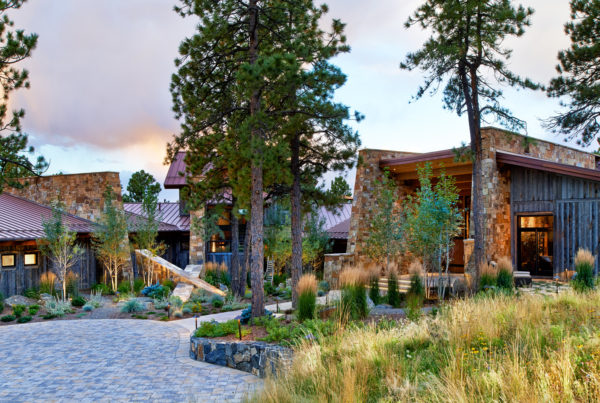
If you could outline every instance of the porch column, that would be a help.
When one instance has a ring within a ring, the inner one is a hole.
[[[191,221],[190,230],[189,255],[189,263],[196,265],[203,265],[205,261],[205,251],[204,234],[201,228],[201,220],[204,215],[204,208],[194,211],[190,211],[190,217]]]

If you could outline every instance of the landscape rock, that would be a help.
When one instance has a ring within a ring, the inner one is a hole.
[[[14,295],[4,300],[5,304],[10,306],[19,305],[24,305],[28,306],[32,305],[37,304],[37,301],[33,299],[27,298],[21,295]]]
[[[190,284],[186,284],[181,282],[177,284],[177,285],[173,291],[172,295],[179,297],[184,303],[188,301],[194,289],[194,286]]]

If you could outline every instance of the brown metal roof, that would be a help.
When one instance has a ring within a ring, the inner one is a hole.
[[[0,194],[0,241],[19,240],[32,240],[44,237],[44,232],[42,223],[50,218],[52,214],[51,208],[26,199],[5,193]],[[72,231],[85,234],[93,232],[95,224],[91,221],[65,213],[63,216],[63,223]]]
[[[186,169],[185,160],[186,152],[180,150],[176,155],[169,168],[164,184],[164,189],[178,189],[186,185]]]
[[[182,231],[186,232],[190,230],[190,215],[180,215],[180,208],[179,203],[168,202],[158,204],[159,209],[157,213],[159,217],[159,231]],[[124,209],[128,216],[128,226],[131,231],[135,231],[135,228],[138,223],[145,218],[141,203],[124,203],[123,205]]]
[[[496,162],[508,165],[518,166],[540,170],[589,180],[600,181],[600,170],[585,168],[554,162],[519,154],[498,150],[496,153]]]
[[[328,229],[327,232],[331,239],[347,239],[348,237],[350,226],[350,218],[347,218],[336,225]]]

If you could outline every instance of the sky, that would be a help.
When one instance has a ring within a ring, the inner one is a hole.
[[[17,28],[39,34],[38,46],[23,64],[31,74],[31,89],[17,91],[11,100],[12,106],[27,110],[23,126],[36,150],[50,161],[49,174],[101,171],[119,171],[124,187],[133,172],[143,169],[151,173],[162,184],[169,166],[164,165],[166,144],[179,129],[171,108],[169,86],[179,43],[194,32],[195,20],[180,18],[173,10],[173,0],[34,0],[11,14]],[[425,97],[417,101],[411,100],[422,80],[422,73],[402,71],[398,66],[408,52],[417,50],[428,36],[417,28],[405,29],[404,22],[422,1],[418,0],[329,0],[329,19],[337,18],[346,23],[346,31],[351,52],[333,60],[348,76],[347,84],[337,92],[336,99],[365,115],[365,119],[354,126],[361,136],[362,147],[420,152],[452,148],[469,139],[467,119],[443,109],[440,96]],[[522,38],[506,40],[505,45],[514,50],[509,66],[514,72],[545,84],[555,75],[556,53],[570,44],[562,28],[569,17],[568,0],[522,0],[521,4],[535,8],[531,26]],[[556,142],[564,141],[541,127],[540,120],[559,110],[558,100],[547,98],[542,92],[506,90],[504,103],[520,118],[526,120],[529,135]],[[176,191],[163,191],[161,198],[177,200]],[[346,173],[348,182],[353,185],[354,171]]]

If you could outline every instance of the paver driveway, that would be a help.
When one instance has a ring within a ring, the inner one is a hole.
[[[188,331],[176,325],[152,321],[121,320],[87,320],[57,321],[0,327],[0,401],[152,401],[179,401],[194,402],[240,400],[249,391],[261,385],[263,381],[246,373],[191,360],[188,356],[189,342]]]

